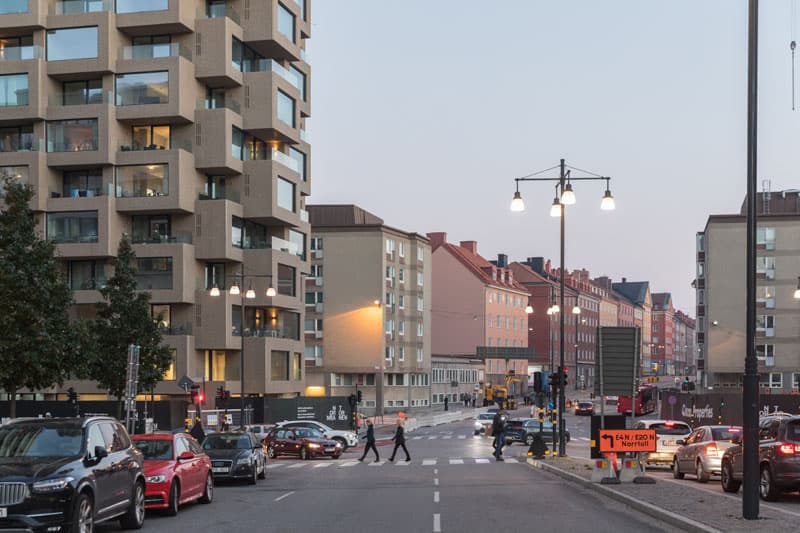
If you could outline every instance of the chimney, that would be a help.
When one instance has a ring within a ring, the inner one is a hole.
[[[447,232],[432,232],[426,234],[430,242],[431,249],[434,250],[447,242]]]
[[[507,268],[508,266],[508,256],[505,254],[498,254],[497,259],[496,265],[501,268]]]
[[[621,280],[622,283],[626,283],[627,281],[626,277],[622,277]]]
[[[476,255],[478,254],[477,249],[477,241],[461,241],[459,246],[467,250],[473,254]]]
[[[543,257],[528,257],[525,263],[528,266],[537,273],[542,274],[544,273],[544,262]]]

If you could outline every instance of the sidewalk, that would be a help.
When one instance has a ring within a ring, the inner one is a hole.
[[[761,519],[755,521],[745,520],[741,517],[742,505],[740,496],[728,495],[700,489],[690,488],[684,484],[661,479],[655,484],[642,484],[624,483],[617,485],[603,485],[591,482],[592,461],[588,459],[564,457],[540,460],[528,459],[529,465],[548,471],[565,479],[596,491],[666,523],[687,531],[698,532],[730,532],[769,531],[783,532],[797,530],[797,515],[791,515],[767,507],[761,502],[759,515]]]

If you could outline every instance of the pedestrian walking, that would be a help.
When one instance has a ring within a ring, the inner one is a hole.
[[[472,407],[475,408],[477,399],[477,394],[475,393],[472,394],[472,399],[471,404],[472,402]]]
[[[366,443],[364,451],[359,461],[363,462],[363,461],[371,448],[375,452],[375,463],[379,462],[379,456],[378,451],[376,447],[375,442],[374,428],[372,420],[367,420],[367,430],[366,435],[361,439],[366,439]]]
[[[410,462],[410,456],[405,444],[406,440],[404,434],[404,425],[402,420],[398,418],[397,425],[395,434],[392,439],[395,443],[393,451],[389,461],[393,462],[396,454],[399,447],[403,447],[402,448],[406,455],[406,462]]]
[[[447,411],[448,411],[448,395],[445,395],[444,400],[444,410]]]
[[[495,438],[495,450],[494,455],[497,461],[505,461],[502,457],[502,450],[505,443],[505,435],[504,430],[505,422],[503,418],[504,411],[501,408],[495,415],[492,422],[492,432]]]

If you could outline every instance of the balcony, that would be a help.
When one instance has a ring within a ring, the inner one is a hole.
[[[173,238],[156,243],[143,243],[133,244],[133,249],[139,261],[150,258],[171,258],[171,271],[161,272],[157,271],[146,273],[140,268],[137,273],[137,285],[140,290],[148,290],[151,295],[151,303],[155,304],[164,303],[195,303],[195,271],[194,248],[190,242],[179,242],[187,240],[185,234],[176,234]]]
[[[295,275],[294,284],[294,295],[282,294],[280,292],[273,297],[267,297],[265,294],[269,284],[268,278],[252,278],[252,284],[257,296],[247,305],[273,306],[288,309],[299,309],[301,305],[300,298],[301,293],[299,283],[303,263],[298,256],[278,247],[280,242],[287,243],[279,239],[273,238],[271,244],[268,248],[243,250],[243,260],[248,272],[267,274],[274,274],[273,281],[273,287],[279,290],[278,269],[278,263],[294,268]]]
[[[271,70],[245,73],[243,79],[244,87],[239,91],[247,96],[242,99],[244,103],[244,117],[243,126],[245,130],[265,140],[274,140],[295,144],[300,142],[299,113],[297,104],[300,100],[300,93],[295,85],[286,78],[296,81],[285,69],[272,60],[264,60]],[[279,91],[294,100],[291,124],[279,119],[278,100]],[[285,71],[285,76],[279,73]]]
[[[293,2],[284,2],[283,5],[291,11],[295,19],[294,42],[278,30],[278,0],[267,0],[260,2],[251,2],[250,9],[245,12],[242,21],[242,25],[244,36],[243,40],[264,56],[281,58],[290,61],[297,61],[301,59],[301,48],[297,21],[302,21],[300,5]]]
[[[119,30],[131,36],[161,34],[182,34],[194,31],[195,25],[195,13],[193,9],[194,3],[181,0],[116,0],[116,25]]]
[[[47,65],[47,75],[59,81],[85,79],[113,72],[115,60],[112,44],[116,44],[116,33],[113,22],[114,13],[107,11],[95,11],[76,14],[69,14],[48,17],[48,25],[46,53]],[[70,30],[89,32],[92,27],[96,27],[96,31],[86,36],[80,34],[72,36],[58,34]],[[87,42],[90,38],[94,43]]]
[[[48,16],[73,15],[109,11],[113,11],[113,0],[59,0],[49,6]]]
[[[221,291],[219,296],[210,296],[209,291],[199,287],[196,293],[195,310],[199,316],[199,320],[196,320],[195,341],[195,349],[239,350],[241,346],[241,336],[234,335],[233,320],[233,306],[239,306],[243,303],[241,295],[232,296],[226,291]]]
[[[14,86],[0,100],[0,127],[4,124],[14,125],[43,120],[45,116],[45,95],[42,91],[46,77],[44,63],[40,61],[23,61],[4,62],[0,60],[0,74],[9,87]]]
[[[54,173],[47,167],[46,153],[39,151],[12,151],[8,152],[0,152],[0,176],[10,175],[25,183],[31,184],[35,190],[30,205],[34,211],[45,211],[47,201],[47,194],[40,194],[40,190],[46,192],[55,179]]]
[[[108,132],[110,122],[114,117],[112,105],[104,104],[48,107],[47,114],[48,121],[46,145],[48,166],[59,168],[103,166],[113,164],[115,160],[115,148],[108,134],[101,135],[100,132]]]
[[[261,160],[259,161],[245,161],[243,166],[244,190],[242,201],[245,211],[245,217],[264,224],[279,224],[305,228],[304,232],[308,233],[307,223],[301,219],[300,200],[300,192],[299,175],[293,172],[287,172],[287,166],[274,160]],[[280,183],[290,183],[294,185],[294,196],[291,200],[294,206],[294,211],[279,205],[278,183],[280,179],[286,180]],[[279,154],[286,159],[285,163],[294,162],[291,158],[273,149],[272,156]]]
[[[232,228],[233,216],[242,217],[244,212],[242,206],[227,200],[212,200],[196,203],[195,255],[198,260],[219,261],[230,261],[241,262],[243,258],[243,250],[233,245]]]
[[[11,30],[31,30],[42,29],[46,27],[46,13],[45,9],[46,3],[35,0],[3,0],[0,4],[0,31]]]
[[[271,394],[280,394],[290,396],[300,396],[305,389],[303,380],[302,359],[299,379],[290,376],[289,380],[273,378],[272,373],[272,359],[274,351],[288,352],[290,358],[287,362],[290,366],[283,370],[291,373],[291,358],[295,354],[303,352],[303,346],[300,342],[287,339],[264,337],[245,337],[245,347],[249,366],[246,367],[246,390],[250,391],[267,392]]]
[[[242,28],[229,17],[215,17],[196,20],[195,77],[209,86],[224,88],[236,87],[242,84],[243,74],[233,65],[232,48],[231,44],[234,36],[242,41]],[[259,4],[262,2],[252,2],[252,4]]]
[[[242,117],[230,109],[224,108],[217,109],[204,109],[195,111],[195,164],[197,168],[207,174],[241,174],[243,169],[243,162],[232,154],[233,135],[232,131],[233,125],[241,129]]]
[[[191,153],[181,149],[119,152],[117,157],[116,178],[116,206],[118,211],[132,214],[153,212],[170,213],[194,213],[197,185],[203,179],[194,169],[194,157]]]
[[[120,218],[114,211],[111,198],[107,196],[83,198],[78,201],[65,198],[51,198],[47,200],[46,233],[48,240],[54,241],[59,257],[67,259],[104,258],[116,255],[118,243],[121,236]]]

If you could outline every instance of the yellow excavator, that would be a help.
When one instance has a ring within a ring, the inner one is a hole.
[[[513,410],[518,409],[518,404],[515,395],[519,393],[517,384],[522,381],[515,376],[515,370],[509,370],[506,374],[505,385],[500,385],[486,384],[484,388],[484,398],[486,404],[497,403],[498,406],[504,409]]]

